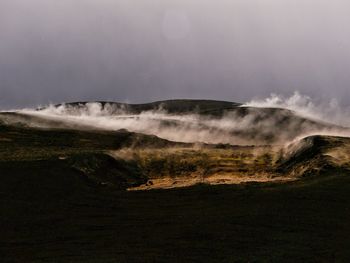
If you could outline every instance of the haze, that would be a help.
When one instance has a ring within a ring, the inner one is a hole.
[[[342,105],[350,105],[348,94],[350,79],[350,28],[350,1],[300,0],[141,0],[136,1],[118,0],[0,0],[0,109],[32,106],[51,102],[107,100],[138,103],[171,98],[204,98],[244,102],[254,98],[262,98],[272,93],[291,95],[295,90],[321,100],[338,99]]]

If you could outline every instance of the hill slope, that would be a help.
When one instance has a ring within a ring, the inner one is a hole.
[[[280,160],[279,168],[281,173],[289,174],[293,176],[301,177],[316,176],[322,174],[326,174],[333,171],[335,173],[341,171],[350,173],[350,138],[341,137],[323,136],[316,136],[306,137],[290,145],[285,150],[284,158]]]
[[[177,100],[167,100],[141,104],[133,104],[113,102],[108,102],[102,101],[98,102],[101,106],[101,111],[105,110],[112,114],[119,114],[121,109],[122,110],[129,114],[140,114],[141,112],[148,111],[163,110],[171,114],[184,114],[197,113],[203,115],[216,115],[220,116],[227,110],[235,109],[243,104],[232,102],[225,101],[205,100],[200,100],[180,99]],[[59,107],[63,105],[69,110],[73,112],[77,110],[84,110],[92,102],[71,102],[73,103],[58,104],[54,106]]]
[[[317,120],[313,120],[300,116],[296,113],[289,110],[276,108],[265,108],[241,107],[239,103],[215,101],[191,100],[173,100],[142,104],[126,104],[107,102],[89,102],[71,103],[53,106],[35,111],[21,111],[14,113],[0,113],[0,121],[12,125],[20,125],[28,127],[52,128],[65,128],[83,130],[93,129],[112,130],[126,129],[133,132],[155,135],[164,139],[192,143],[196,142],[213,143],[226,143],[234,145],[269,144],[283,144],[302,136],[317,134],[350,134],[350,129],[337,126]]]
[[[46,110],[34,112],[0,113],[0,253],[2,262],[257,262],[349,262],[350,230],[349,224],[350,180],[350,138],[314,135],[300,139],[286,147],[271,145],[260,146],[180,143],[167,140],[155,136],[117,129],[129,124],[130,128],[149,123],[146,130],[151,134],[174,131],[180,139],[190,132],[199,140],[205,131],[219,142],[231,134],[236,139],[245,137],[252,144],[257,137],[262,142],[277,142],[272,138],[294,138],[314,126],[314,133],[330,125],[302,118],[287,110],[234,107],[228,111],[213,107],[204,114],[184,113],[174,108],[171,113],[144,114],[139,111],[135,114],[107,114],[97,104],[83,106],[93,111],[85,115],[75,109],[70,114],[64,113],[50,113]],[[140,190],[148,189],[153,191],[126,191],[127,189]],[[113,124],[103,125],[108,120]]]

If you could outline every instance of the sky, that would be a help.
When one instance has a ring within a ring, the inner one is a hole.
[[[268,97],[272,93],[288,96],[296,91],[321,100],[337,99],[343,105],[350,105],[349,87],[350,79],[350,1],[344,0],[141,0],[0,0],[0,109],[26,107],[51,103],[104,100],[137,103],[176,98],[201,98],[245,102],[255,98]]]

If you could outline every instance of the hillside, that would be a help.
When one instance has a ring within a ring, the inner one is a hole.
[[[350,181],[350,138],[316,134],[324,132],[346,132],[347,129],[304,118],[289,110],[238,107],[226,104],[227,108],[220,108],[221,102],[205,102],[200,109],[197,101],[188,101],[184,109],[177,109],[182,102],[172,101],[166,106],[171,113],[161,111],[153,115],[140,109],[150,109],[148,105],[135,107],[134,112],[105,111],[100,104],[80,105],[78,111],[75,104],[30,112],[0,112],[0,225],[0,252],[3,262],[239,262],[258,262],[262,259],[270,262],[349,262],[350,230],[349,223]],[[171,138],[179,138],[186,142],[160,138],[171,132]],[[300,136],[304,133],[317,133],[311,136]]]
[[[59,130],[53,131],[7,127],[1,126],[0,141],[1,148],[0,175],[1,212],[0,227],[1,232],[0,247],[3,262],[148,262],[157,261],[176,262],[197,261],[204,262],[259,261],[263,258],[271,262],[302,262],[325,261],[347,262],[350,258],[348,251],[350,229],[348,224],[350,217],[348,206],[350,200],[348,164],[341,168],[324,165],[321,173],[314,173],[320,163],[317,159],[325,154],[340,155],[339,164],[349,162],[342,153],[348,153],[349,138],[313,137],[303,139],[300,144],[304,146],[284,157],[279,167],[284,167],[287,176],[296,167],[306,164],[316,164],[307,174],[297,173],[293,181],[272,180],[261,183],[254,179],[254,171],[270,172],[276,167],[264,152],[272,153],[270,148],[258,149],[254,147],[231,147],[186,148],[182,144],[177,151],[174,144],[163,141],[154,148],[130,148],[130,139],[137,135],[125,132],[107,133]],[[124,191],[128,188],[148,189],[157,184],[156,179],[166,176],[172,171],[182,172],[176,177],[186,178],[186,173],[194,170],[192,165],[207,169],[202,178],[210,178],[212,173],[219,175],[241,173],[240,177],[253,178],[250,183],[215,185],[209,185],[210,181],[200,181],[195,185],[170,185],[172,189],[147,191]],[[126,154],[122,149],[136,153],[128,158],[106,153],[111,150]],[[261,155],[251,155],[253,150],[262,150]],[[143,157],[148,161],[139,163]],[[175,167],[170,164],[183,165]]]
[[[279,168],[281,173],[289,174],[293,176],[300,176],[304,177],[322,175],[334,171],[339,171],[350,172],[350,138],[344,137],[321,136],[317,135],[317,136],[306,137],[290,145],[285,149],[285,153],[279,162]]]
[[[156,136],[136,133],[125,130],[111,131],[84,129],[50,129],[22,127],[17,124],[11,125],[2,124],[0,128],[0,160],[3,164],[13,163],[20,174],[21,168],[15,163],[25,161],[28,165],[32,162],[55,162],[58,170],[60,166],[77,170],[87,178],[93,178],[97,182],[109,185],[113,176],[119,177],[123,174],[124,180],[129,176],[143,179],[123,186],[123,190],[129,188],[135,190],[139,189],[170,188],[194,185],[199,183],[216,184],[231,184],[249,182],[289,181],[304,177],[313,176],[339,169],[346,171],[350,168],[350,143],[348,138],[325,136],[313,136],[304,138],[286,146],[252,146],[221,144],[186,143],[167,141]],[[108,180],[104,178],[103,173],[107,174]]]
[[[196,113],[206,115],[215,115],[219,116],[223,114],[227,110],[235,109],[243,104],[225,101],[205,100],[176,99],[178,100],[167,100],[141,104],[133,104],[113,102],[109,102],[101,101],[96,103],[101,104],[103,110],[107,110],[111,114],[118,114],[121,109],[126,112],[130,114],[139,114],[145,111],[153,111],[161,109],[171,114],[183,114]],[[58,104],[54,107],[59,107],[63,105],[74,112],[78,109],[84,110],[87,104],[92,102],[71,102],[73,103]],[[42,108],[38,110],[42,110],[46,108]]]
[[[302,136],[317,134],[350,134],[350,129],[330,124],[322,121],[309,119],[289,110],[276,108],[265,108],[243,107],[237,103],[229,102],[194,100],[172,100],[170,101],[163,101],[146,104],[125,104],[108,102],[70,103],[43,108],[36,111],[20,111],[8,113],[0,113],[0,122],[10,125],[18,125],[28,127],[35,127],[51,129],[102,130],[113,131],[124,129],[134,132],[157,136],[166,140],[193,143],[199,142],[213,144],[221,143],[235,145],[253,145],[282,144]]]

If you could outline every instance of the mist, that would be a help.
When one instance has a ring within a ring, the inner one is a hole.
[[[306,106],[302,104],[309,98],[296,93],[284,102],[275,95],[274,99],[265,99],[266,108],[252,107],[247,104],[239,106],[235,109],[224,111],[222,116],[205,115],[194,112],[184,114],[170,113],[161,107],[151,110],[143,111],[137,114],[131,112],[123,105],[107,103],[103,105],[97,102],[93,102],[81,104],[73,104],[51,105],[40,110],[26,109],[15,111],[24,116],[30,116],[36,118],[16,117],[11,115],[9,119],[2,119],[5,123],[16,124],[21,123],[26,126],[38,128],[63,128],[87,130],[93,130],[98,129],[110,131],[126,130],[155,136],[172,141],[191,143],[228,144],[235,145],[265,145],[269,144],[282,145],[288,144],[293,141],[304,137],[318,134],[319,135],[350,136],[350,129],[333,124],[329,121],[308,118],[305,112],[310,113],[310,105],[314,105],[312,110],[320,108],[310,102]],[[299,108],[292,111],[280,107],[283,103],[287,104],[291,106],[299,105]],[[272,100],[279,109],[273,110]],[[275,127],[279,127],[278,132]],[[260,102],[251,102],[257,104]]]
[[[350,105],[348,93],[350,54],[349,1],[303,0],[141,0],[136,2],[123,0],[71,0],[0,0],[0,109],[19,108],[51,103],[103,100],[138,103],[173,98],[198,98],[217,99],[241,102],[249,101],[253,98],[264,98],[273,93],[288,97],[296,90],[317,100],[328,101],[335,97],[341,107]]]
[[[304,95],[297,91],[295,91],[294,94],[288,97],[286,96],[276,94],[272,94],[268,97],[263,99],[254,99],[246,103],[242,106],[249,107],[272,108],[282,108],[291,110],[296,112],[304,117],[322,121],[348,127],[350,126],[350,107],[340,106],[339,101],[334,98],[328,101],[318,101],[306,95]]]

